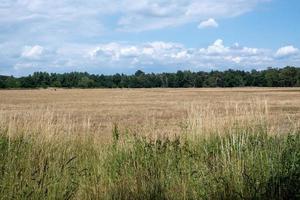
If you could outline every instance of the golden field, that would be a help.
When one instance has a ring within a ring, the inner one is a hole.
[[[89,90],[69,89],[25,90],[0,90],[0,199],[122,199],[158,199],[242,199],[299,199],[300,193],[300,88],[236,88],[234,89],[94,89]]]
[[[0,119],[1,127],[8,129],[10,134],[13,135],[18,132],[29,133],[37,133],[51,135],[62,134],[93,134],[102,138],[110,138],[113,125],[117,124],[120,128],[134,133],[155,136],[181,134],[185,128],[201,134],[212,131],[221,131],[225,128],[232,127],[237,120],[247,124],[263,120],[268,121],[269,130],[277,133],[289,129],[298,129],[300,116],[300,88],[237,88],[235,89],[90,89],[86,90],[74,89],[19,90],[0,90]]]

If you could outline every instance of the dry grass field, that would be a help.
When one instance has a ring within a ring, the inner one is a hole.
[[[290,128],[292,122],[294,126],[299,126],[300,110],[300,88],[285,89],[253,88],[238,88],[236,89],[116,89],[66,90],[62,89],[32,90],[6,90],[0,91],[0,122],[2,126],[9,126],[11,133],[20,129],[31,131],[37,131],[51,134],[61,132],[72,134],[83,134],[92,133],[103,138],[110,136],[113,124],[139,134],[166,135],[179,134],[188,121],[194,126],[202,126],[199,128],[208,128],[217,129],[229,124],[232,118],[238,118],[257,119],[258,115],[268,117],[271,128],[276,129]]]
[[[0,90],[0,199],[152,199],[300,199],[300,88],[236,88],[234,89],[94,89],[89,90],[69,89],[25,90]]]

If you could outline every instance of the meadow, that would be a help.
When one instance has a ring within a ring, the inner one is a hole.
[[[300,88],[283,88],[187,89],[50,89],[36,90],[0,90],[0,199],[300,199]]]

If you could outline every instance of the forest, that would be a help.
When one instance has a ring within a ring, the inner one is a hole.
[[[50,87],[63,88],[184,88],[219,87],[300,87],[300,68],[288,66],[284,68],[270,68],[260,71],[256,70],[246,71],[239,70],[213,71],[207,72],[201,71],[197,72],[187,71],[178,71],[175,73],[146,73],[140,70],[131,75],[123,74],[105,75],[101,74],[101,75],[90,74],[86,72],[73,72],[60,74],[56,73],[40,72],[35,72],[31,75],[22,77],[4,76],[0,76],[0,88],[4,89],[17,88],[46,88]]]

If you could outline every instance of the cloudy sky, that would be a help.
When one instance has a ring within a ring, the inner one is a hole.
[[[114,73],[131,73],[139,69],[149,72],[157,72],[182,70],[186,69],[197,71],[223,70],[230,68],[247,70],[254,69],[263,69],[271,66],[278,67],[289,65],[300,66],[300,28],[299,24],[300,14],[300,0],[294,0],[132,0],[0,0],[0,74],[15,75],[26,75],[35,71],[61,72],[78,71],[109,74]]]

